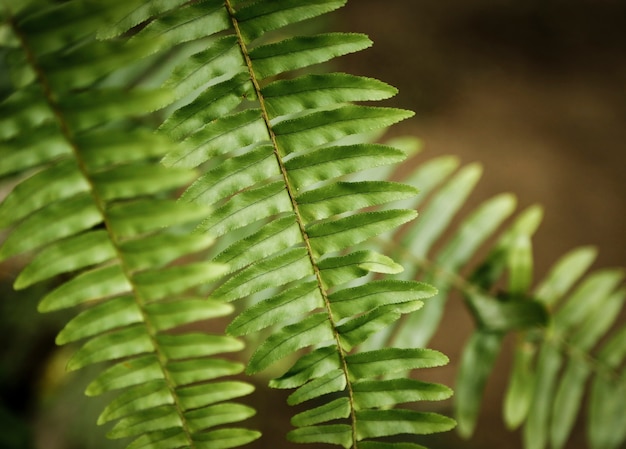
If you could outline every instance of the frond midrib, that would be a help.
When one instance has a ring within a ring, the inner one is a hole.
[[[108,235],[123,273],[131,289],[132,295],[135,300],[154,351],[160,368],[163,374],[168,391],[173,399],[176,412],[180,420],[182,429],[191,449],[195,448],[195,441],[191,438],[192,433],[183,412],[183,408],[176,393],[175,384],[167,368],[167,358],[161,349],[157,337],[157,332],[145,309],[146,302],[133,279],[132,272],[126,261],[117,238],[112,228],[110,220],[105,207],[105,201],[98,193],[93,180],[81,155],[78,144],[56,98],[45,73],[38,63],[26,39],[11,14],[7,22],[17,37],[24,52],[29,65],[36,75],[36,80],[41,86],[46,103],[53,113],[62,135],[71,149],[74,158],[81,174],[89,186],[89,193],[100,214],[103,225]]]
[[[352,448],[357,449],[356,409],[352,387],[349,374],[345,351],[343,349],[336,323],[331,312],[330,301],[321,276],[321,272],[317,264],[304,221],[300,212],[294,189],[289,180],[288,173],[279,151],[276,135],[273,128],[259,81],[256,77],[246,43],[240,29],[231,0],[225,0],[225,4],[235,32],[241,52],[259,103],[262,118],[268,133],[276,161],[279,167],[286,191],[290,199],[295,219],[298,225],[309,260],[314,273],[318,289],[322,297],[339,356],[341,368],[346,381],[350,412],[352,439]]]

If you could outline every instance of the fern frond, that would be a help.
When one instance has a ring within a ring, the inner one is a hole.
[[[248,335],[273,327],[278,327],[260,344],[247,365],[247,373],[256,373],[288,360],[309,367],[299,372],[297,385],[279,378],[271,385],[296,389],[297,403],[315,399],[315,405],[293,417],[294,430],[288,437],[295,442],[326,442],[357,448],[364,441],[406,433],[415,434],[443,431],[455,425],[449,418],[392,407],[405,402],[397,395],[382,393],[392,384],[376,384],[378,377],[391,374],[397,364],[407,370],[444,364],[447,359],[436,351],[366,353],[360,360],[358,348],[374,334],[403,315],[415,311],[436,291],[426,284],[408,281],[380,281],[361,284],[359,280],[371,273],[398,273],[402,267],[378,252],[356,249],[364,242],[414,219],[414,210],[392,208],[374,211],[368,209],[413,197],[415,188],[393,182],[347,181],[345,176],[376,166],[397,162],[406,156],[394,148],[353,139],[410,117],[412,112],[397,109],[351,104],[394,96],[396,89],[376,80],[344,74],[302,74],[303,69],[367,47],[372,43],[361,34],[332,33],[284,38],[279,31],[284,27],[343,6],[343,0],[283,1],[225,2],[226,26],[214,2],[206,2],[206,12],[221,18],[198,39],[210,43],[172,71],[164,86],[174,88],[178,101],[159,129],[180,143],[162,159],[167,167],[197,167],[204,172],[182,195],[183,201],[211,206],[214,211],[195,231],[221,237],[211,262],[230,264],[231,274],[211,290],[210,299],[229,302],[255,296],[255,303],[241,313],[227,329],[233,335]],[[160,33],[175,35],[188,16],[175,7],[145,28],[138,36],[158,29]],[[450,390],[417,382],[402,384],[414,400],[434,400],[449,396]],[[357,391],[378,387],[385,404],[367,403]],[[320,353],[325,353],[329,364],[307,365]],[[197,43],[180,38],[177,43],[191,48]],[[298,351],[309,348],[309,353],[297,359]],[[377,364],[380,357],[387,357],[387,363]],[[430,388],[439,395],[425,393]]]
[[[0,205],[0,226],[11,228],[0,250],[0,260],[30,252],[33,260],[18,275],[13,287],[20,289],[64,275],[64,280],[41,300],[40,311],[52,311],[80,305],[81,311],[57,336],[58,345],[84,341],[68,363],[69,371],[104,362],[113,362],[87,388],[88,395],[124,390],[102,413],[99,423],[117,421],[109,433],[111,438],[138,437],[129,447],[237,447],[258,438],[257,432],[230,426],[251,416],[255,410],[229,401],[250,393],[253,387],[241,381],[215,381],[242,372],[243,364],[214,356],[241,350],[244,344],[231,337],[203,334],[178,328],[203,320],[228,315],[233,309],[224,303],[200,299],[196,288],[220,277],[227,270],[223,264],[192,260],[188,257],[209,248],[214,239],[206,235],[189,235],[188,229],[207,216],[206,207],[170,200],[172,191],[185,187],[197,176],[192,170],[165,168],[157,163],[170,149],[171,141],[136,126],[154,110],[172,101],[172,94],[165,89],[151,91],[98,85],[118,67],[156,51],[154,42],[137,39],[95,40],[95,31],[129,6],[123,2],[106,3],[71,1],[12,11],[5,5],[4,16],[15,42],[12,72],[15,77],[15,91],[0,105],[7,113],[0,124],[3,154],[16,153],[3,160],[2,174],[20,176],[16,185]]]
[[[477,328],[465,345],[455,387],[455,411],[459,434],[468,438],[474,431],[485,386],[507,333],[518,332],[518,337],[510,383],[504,403],[504,420],[512,430],[523,425],[525,447],[529,449],[563,449],[581,409],[587,382],[592,384],[588,407],[588,435],[591,448],[618,448],[624,441],[620,418],[607,418],[599,401],[608,399],[609,392],[619,396],[625,387],[623,371],[623,345],[616,343],[624,329],[615,329],[614,335],[606,346],[598,346],[600,340],[610,335],[625,299],[623,270],[600,270],[584,276],[595,257],[595,249],[580,248],[564,256],[543,280],[533,289],[533,250],[531,240],[541,221],[542,211],[536,205],[523,211],[501,232],[502,223],[514,212],[515,200],[511,195],[500,195],[486,201],[460,220],[451,236],[442,237],[479,178],[481,172],[477,166],[469,165],[457,171],[459,162],[446,156],[423,162],[407,177],[409,184],[422,186],[421,199],[402,202],[405,207],[420,207],[424,210],[418,223],[407,232],[380,239],[373,249],[382,246],[407,268],[399,276],[405,279],[420,279],[438,287],[438,296],[427,301],[421,313],[403,317],[368,342],[370,350],[394,343],[405,348],[425,344],[437,327],[448,293],[454,289],[462,291]],[[472,270],[467,269],[489,242],[490,249]],[[611,402],[611,408],[619,417],[623,416],[623,403]]]

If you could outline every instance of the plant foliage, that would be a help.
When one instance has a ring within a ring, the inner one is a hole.
[[[515,197],[509,194],[501,194],[482,203],[464,217],[452,221],[480,177],[481,169],[476,163],[461,167],[457,159],[445,156],[422,162],[404,181],[421,187],[421,195],[404,203],[404,207],[424,209],[420,219],[408,232],[392,234],[378,240],[376,247],[383,248],[406,268],[401,277],[421,279],[437,287],[439,294],[427,302],[420,313],[407,316],[369,342],[372,348],[392,344],[403,348],[426,345],[438,327],[449,292],[456,290],[462,293],[476,326],[463,351],[455,389],[455,411],[459,433],[466,438],[472,435],[479,413],[482,394],[507,334],[515,333],[514,358],[509,384],[503,404],[503,417],[510,430],[523,426],[524,446],[528,449],[563,448],[574,429],[587,390],[587,439],[590,447],[618,449],[626,439],[624,430],[626,406],[623,400],[626,383],[623,366],[626,359],[623,324],[616,324],[626,296],[623,269],[600,269],[586,275],[596,256],[596,249],[589,247],[576,248],[562,257],[538,284],[533,286],[533,255],[531,239],[542,219],[542,209],[534,205],[515,216]],[[486,256],[477,256],[479,250],[486,252]]]
[[[446,364],[445,355],[425,347],[438,325],[448,292],[461,289],[478,327],[464,351],[455,408],[461,434],[470,435],[477,419],[481,393],[506,333],[518,332],[515,364],[505,404],[505,420],[512,427],[523,425],[527,448],[563,447],[573,425],[587,378],[593,378],[588,412],[591,447],[615,449],[624,441],[624,404],[614,392],[624,391],[623,362],[626,355],[623,328],[596,351],[597,342],[607,334],[623,303],[622,274],[617,269],[592,273],[568,294],[594,258],[587,247],[565,256],[541,284],[532,290],[532,236],[542,216],[538,207],[525,211],[498,237],[497,233],[516,208],[512,195],[495,196],[462,221],[451,239],[433,251],[481,175],[476,164],[457,170],[457,160],[445,156],[421,164],[404,183],[392,181],[392,166],[407,157],[397,146],[373,143],[370,135],[413,115],[409,111],[367,104],[394,96],[396,89],[375,79],[320,70],[319,65],[372,44],[366,36],[352,33],[300,33],[305,22],[340,8],[345,0],[151,0],[95,1],[3,0],[0,39],[13,84],[0,103],[0,174],[14,186],[0,205],[0,227],[10,229],[0,251],[0,260],[27,254],[29,261],[15,281],[16,290],[44,281],[52,285],[38,307],[43,312],[75,307],[80,311],[57,336],[57,344],[83,342],[68,364],[70,370],[107,362],[87,389],[88,396],[121,390],[100,415],[99,424],[115,421],[110,437],[135,437],[129,448],[227,448],[245,445],[261,435],[239,423],[256,413],[250,406],[234,402],[254,389],[237,375],[266,372],[271,387],[291,390],[287,403],[300,406],[287,437],[297,443],[326,443],[351,448],[416,448],[416,435],[451,430],[455,421],[436,413],[417,411],[412,403],[450,398],[450,388],[414,379],[411,371]],[[224,334],[201,332],[200,322],[236,312]],[[462,276],[486,241],[492,241],[491,251],[471,274]],[[231,354],[244,348],[244,337],[252,351],[243,364]],[[428,198],[419,222],[406,228],[424,202]]]
[[[368,337],[404,314],[418,309],[435,288],[417,281],[383,280],[358,282],[367,272],[397,273],[402,267],[378,252],[351,249],[358,244],[415,218],[412,209],[360,210],[415,195],[415,188],[391,182],[347,182],[339,178],[372,165],[400,161],[404,153],[394,148],[344,138],[385,127],[412,115],[407,111],[349,103],[390,97],[396,89],[371,79],[343,74],[285,75],[371,45],[365,35],[332,33],[284,38],[267,33],[338,8],[338,1],[225,2],[211,0],[197,3],[126,1],[11,4],[4,5],[5,41],[15,88],[3,102],[4,175],[18,175],[17,184],[1,205],[2,226],[13,226],[2,248],[2,258],[33,251],[33,258],[14,282],[17,290],[62,274],[65,279],[40,301],[41,312],[80,305],[83,310],[58,334],[58,344],[87,340],[68,363],[69,370],[100,362],[113,362],[87,388],[88,396],[123,389],[100,416],[100,423],[118,419],[110,437],[138,437],[129,447],[237,447],[258,438],[258,432],[228,426],[252,415],[253,409],[230,401],[251,392],[251,386],[238,380],[217,380],[241,372],[242,364],[212,356],[241,349],[241,342],[231,337],[190,332],[189,324],[230,313],[230,303],[255,295],[255,302],[227,328],[236,337],[279,325],[259,346],[246,365],[250,375],[310,347],[310,351],[294,358],[293,367],[270,382],[276,388],[295,389],[288,402],[312,404],[292,419],[291,441],[369,448],[380,437],[438,432],[452,428],[455,422],[441,415],[394,407],[407,402],[444,399],[451,394],[449,388],[389,375],[447,363],[445,355],[426,349],[355,350]],[[188,185],[178,202],[168,193]],[[156,134],[148,131],[162,116],[165,120]],[[215,236],[221,239],[214,252],[209,249]]]

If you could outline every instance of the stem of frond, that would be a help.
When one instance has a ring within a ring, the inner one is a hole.
[[[337,327],[332,315],[327,291],[322,280],[321,273],[316,261],[299,207],[294,189],[289,180],[287,171],[279,151],[276,135],[273,129],[259,82],[254,72],[252,61],[249,55],[248,49],[241,32],[231,0],[225,0],[225,4],[235,31],[241,51],[257,96],[262,116],[272,144],[274,154],[290,199],[293,211],[317,282],[329,319],[346,381],[348,397],[350,406],[350,415],[352,431],[352,449],[357,449],[356,418],[354,396],[349,376],[345,352],[342,347]]]
[[[177,394],[175,390],[175,384],[167,368],[167,356],[159,349],[160,345],[157,340],[157,332],[145,310],[146,302],[133,282],[132,271],[126,262],[106,212],[105,202],[98,194],[93,181],[90,175],[72,131],[57,101],[46,75],[37,62],[34,52],[30,47],[26,37],[21,31],[11,15],[8,22],[23,49],[29,64],[34,72],[43,91],[43,95],[55,118],[62,135],[72,150],[75,159],[82,175],[90,187],[90,193],[102,219],[103,224],[108,234],[123,272],[132,288],[132,292],[142,316],[142,321],[145,326],[155,352],[167,386],[172,397],[186,438],[191,449],[196,448],[193,440]]]

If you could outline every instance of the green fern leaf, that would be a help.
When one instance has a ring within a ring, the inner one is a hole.
[[[186,201],[213,207],[215,211],[197,227],[197,232],[219,236],[224,242],[211,261],[231,264],[230,277],[213,288],[209,298],[229,302],[255,295],[256,303],[243,311],[227,329],[234,335],[251,334],[274,325],[281,327],[261,343],[249,362],[247,372],[261,371],[303,349],[323,343],[327,349],[318,348],[296,360],[292,369],[270,384],[280,388],[300,387],[313,393],[320,377],[337,368],[342,371],[345,385],[338,398],[323,398],[318,407],[294,416],[293,424],[301,428],[288,435],[295,441],[326,441],[345,445],[356,444],[355,404],[349,399],[353,381],[346,354],[395,319],[420,307],[420,300],[434,295],[434,289],[419,283],[376,283],[350,288],[345,285],[370,273],[400,273],[401,267],[392,260],[373,251],[358,250],[353,247],[412,220],[416,214],[411,210],[359,211],[408,198],[416,189],[401,184],[385,182],[342,183],[340,177],[375,166],[393,163],[406,157],[400,150],[375,144],[345,144],[349,139],[390,125],[411,116],[411,112],[396,109],[354,105],[345,103],[389,98],[396,90],[378,81],[343,74],[299,76],[293,79],[287,74],[369,46],[371,42],[363,35],[334,33],[278,39],[270,43],[260,42],[265,33],[338,8],[342,1],[250,2],[238,7],[226,1],[231,31],[175,69],[164,85],[175,89],[183,104],[175,106],[159,130],[182,143],[162,159],[166,166],[197,167],[204,172],[181,197]],[[184,22],[174,11],[158,19],[164,35]],[[344,424],[324,423],[352,417],[346,431]],[[408,370],[428,365],[398,362]],[[221,21],[206,36],[223,30]]]
[[[344,146],[326,147],[302,154],[296,155],[292,158],[285,161],[285,167],[288,171],[292,182],[296,190],[320,182],[381,165],[397,163],[405,159],[406,154],[397,148],[374,144],[357,144]]]
[[[361,425],[358,431],[358,439],[372,438],[397,435],[400,434],[428,434],[447,431],[455,427],[455,422],[451,419],[441,415],[433,413],[427,413],[410,410],[400,409],[393,409],[389,410],[369,410],[357,411],[357,416]]]
[[[329,33],[320,35],[295,37],[274,43],[256,47],[249,51],[249,56],[253,63],[255,77],[261,79],[268,78],[284,72],[296,70],[327,61],[336,57],[362,50],[369,47],[372,43],[365,35],[353,33]],[[247,29],[247,24],[240,24],[242,30]]]
[[[266,32],[278,29],[290,24],[315,17],[332,11],[344,5],[346,0],[290,0],[292,1],[272,2],[256,2],[237,10],[236,15],[237,21],[242,25],[242,35],[247,43],[259,37],[263,36]]]
[[[375,79],[362,77],[341,73],[332,73],[328,74],[311,74],[288,80],[278,80],[262,88],[262,94],[266,101],[266,107],[271,118],[278,117],[307,110],[328,107],[346,102],[384,100],[393,96],[398,92],[395,88]]]

